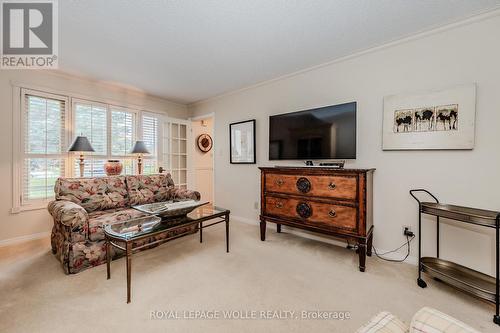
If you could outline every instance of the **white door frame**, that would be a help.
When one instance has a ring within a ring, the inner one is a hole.
[[[215,186],[216,176],[215,169],[216,151],[215,153],[216,145],[216,139],[215,135],[216,131],[215,112],[210,113],[198,116],[187,118],[192,122],[211,118],[213,123],[212,129],[210,134],[212,138],[213,142],[212,155],[213,153],[212,164],[212,171],[213,169],[212,176],[212,196],[213,202],[211,203],[215,206],[216,205]],[[194,156],[194,149],[196,149],[196,142],[192,147],[191,155]],[[193,143],[197,139],[193,137]],[[193,172],[195,167],[193,162]],[[192,131],[192,125],[191,128]],[[195,179],[195,177],[192,178]]]

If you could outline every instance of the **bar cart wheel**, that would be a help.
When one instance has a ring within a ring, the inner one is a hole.
[[[422,288],[426,288],[427,286],[426,282],[423,279],[419,278],[418,277],[417,282],[418,286]]]
[[[498,325],[500,325],[500,316],[498,315],[494,315],[493,318],[493,322]]]

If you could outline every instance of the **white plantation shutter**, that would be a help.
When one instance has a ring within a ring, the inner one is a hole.
[[[75,122],[75,130],[74,128],[75,135],[82,135],[87,137],[95,151],[94,155],[107,155],[107,110],[106,105],[76,101],[74,102]]]
[[[158,165],[159,138],[159,125],[160,123],[159,116],[150,114],[143,114],[142,119],[142,139],[150,153],[149,155],[144,156],[144,163],[143,174],[150,174],[157,173]]]
[[[136,139],[136,114],[134,111],[118,107],[110,106],[111,117],[111,145],[110,158],[115,159],[119,159],[123,164],[123,174],[134,174],[135,158],[130,153]]]
[[[134,157],[129,153],[135,141],[136,133],[136,111],[107,104],[103,104],[95,102],[73,99],[74,137],[78,135],[83,135],[87,137],[95,151],[85,157],[84,176],[87,177],[105,176],[104,164],[110,159],[120,160],[124,166],[122,174],[134,174]],[[75,175],[79,175],[79,161],[75,158],[73,162],[73,171]]]
[[[21,94],[22,102],[22,124],[23,128],[21,161],[23,170],[21,174],[21,204],[29,204],[36,201],[44,201],[54,197],[54,185],[57,178],[65,176],[66,172],[67,144],[66,135],[66,115],[67,97],[22,89]]]
[[[110,109],[111,111],[111,156],[129,156],[132,148],[135,142],[135,114],[134,112],[112,106]]]
[[[90,155],[85,156],[84,177],[105,176],[104,165],[106,161],[108,144],[107,143],[107,105],[81,100],[73,100],[74,124],[74,136],[82,135],[87,137],[95,151]],[[73,164],[74,175],[79,175],[79,160],[75,157]]]

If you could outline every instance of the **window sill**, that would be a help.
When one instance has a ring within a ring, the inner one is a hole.
[[[11,214],[18,214],[23,212],[28,211],[42,210],[47,208],[47,206],[48,202],[46,203],[42,203],[29,205],[25,205],[17,207],[12,207],[11,210]]]

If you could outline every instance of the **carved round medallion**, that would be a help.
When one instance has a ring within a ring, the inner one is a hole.
[[[297,188],[300,192],[305,193],[309,192],[311,188],[311,184],[309,180],[308,179],[304,177],[301,177],[297,180],[296,185]]]
[[[297,213],[300,217],[305,218],[309,218],[312,214],[312,208],[308,203],[302,202],[298,204],[297,203],[296,210]]]

